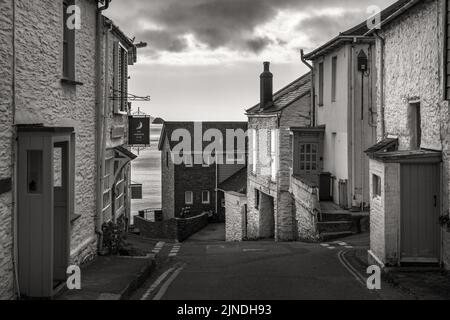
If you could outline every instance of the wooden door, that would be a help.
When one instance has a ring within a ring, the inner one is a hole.
[[[440,164],[401,164],[401,171],[401,262],[424,263],[438,263],[440,259],[440,227],[439,223],[440,209]]]

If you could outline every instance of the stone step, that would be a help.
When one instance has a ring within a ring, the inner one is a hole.
[[[326,242],[332,240],[343,238],[354,235],[355,233],[351,231],[345,231],[343,232],[326,232],[320,233],[319,237],[322,242]]]
[[[352,214],[348,213],[338,213],[324,212],[326,213],[321,213],[320,218],[321,216],[321,222],[325,222],[342,221],[351,221],[353,217],[352,218]]]
[[[352,231],[353,223],[352,221],[329,221],[327,222],[318,222],[317,224],[319,233],[328,232],[341,232]]]

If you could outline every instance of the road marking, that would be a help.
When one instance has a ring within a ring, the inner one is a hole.
[[[160,252],[161,251],[165,244],[165,242],[158,242],[153,249],[152,252],[156,254]]]
[[[337,247],[331,246],[327,246],[329,247],[325,247],[330,250],[333,250]]]
[[[147,299],[150,295],[160,284],[175,268],[177,266],[174,266],[167,270],[157,278],[157,279],[150,287],[141,298],[140,300],[147,300]]]
[[[352,246],[348,245],[344,247],[347,249],[351,249],[354,247]]]
[[[330,247],[330,245],[326,243],[321,243],[320,245],[323,247]]]
[[[340,262],[355,278],[362,286],[366,286],[366,281],[364,277],[346,260],[345,255],[348,251],[340,251],[337,255]]]
[[[174,281],[179,274],[184,268],[186,265],[187,264],[183,264],[183,265],[176,269],[173,273],[162,286],[158,292],[153,299],[154,300],[160,300],[164,295],[173,281]]]
[[[181,245],[177,244],[179,245],[174,245],[171,250],[168,256],[171,257],[172,257],[176,256],[181,248]]]

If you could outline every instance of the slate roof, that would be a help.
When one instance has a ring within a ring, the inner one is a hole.
[[[221,183],[220,183],[218,187],[220,190],[227,191],[232,191],[240,193],[246,193],[247,183],[247,167],[244,167],[233,175]]]
[[[317,58],[342,45],[344,42],[353,41],[353,37],[361,37],[370,35],[370,31],[367,25],[367,21],[365,20],[359,24],[345,31],[340,33],[337,36],[321,46],[315,49],[311,52],[305,55],[305,59],[309,60],[313,60]],[[408,6],[420,2],[417,0],[399,0],[390,6],[381,11],[381,19],[382,23],[388,19],[390,19],[394,14],[399,12],[403,8]]]
[[[311,72],[309,72],[288,85],[277,92],[273,96],[273,106],[260,111],[260,105],[259,103],[253,107],[247,110],[247,114],[258,114],[275,113],[279,112],[301,98],[311,93]]]
[[[178,129],[185,129],[190,133],[191,137],[191,150],[194,150],[194,126],[195,122],[174,122],[166,121],[163,126],[158,146],[158,150],[162,150],[164,141],[168,136],[169,138],[170,149],[173,149],[180,141],[172,141],[171,137],[174,131]],[[202,124],[202,136],[208,129],[215,129],[219,130],[222,134],[223,138],[223,148],[227,147],[226,146],[226,130],[234,130],[241,129],[245,132],[247,131],[248,123],[246,122],[235,122],[232,121],[228,122],[198,122]],[[203,149],[211,143],[211,141],[202,141]]]

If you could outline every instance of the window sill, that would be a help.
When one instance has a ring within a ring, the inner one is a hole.
[[[117,116],[125,116],[129,114],[125,111],[114,111],[114,115]]]
[[[84,85],[84,83],[71,79],[67,78],[61,78],[61,82],[62,84],[71,85]]]
[[[73,223],[82,217],[81,216],[80,214],[71,214],[70,217],[70,222]]]

